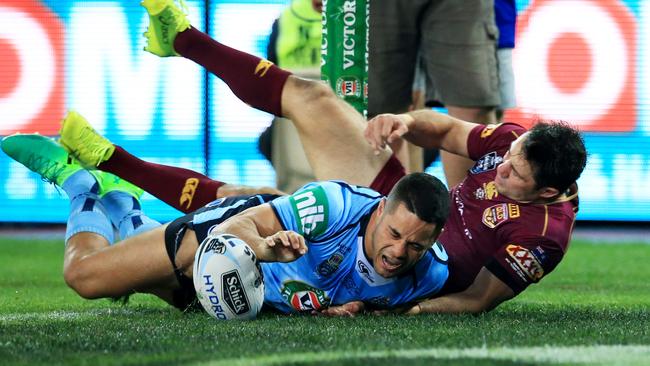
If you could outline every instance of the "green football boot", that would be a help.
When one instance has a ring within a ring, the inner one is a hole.
[[[74,111],[70,111],[64,118],[60,132],[60,138],[59,143],[85,167],[95,168],[102,162],[110,158],[115,150],[115,146],[107,139],[94,130],[84,117]]]
[[[90,171],[90,172],[98,182],[100,187],[99,192],[100,197],[104,196],[108,193],[114,191],[121,191],[129,194],[139,200],[144,191],[140,188],[129,182],[113,174],[98,170]]]
[[[190,23],[187,17],[188,8],[184,0],[179,0],[180,8],[176,5],[174,0],[145,0],[140,3],[147,10],[149,17],[149,23],[148,30],[143,34],[147,39],[147,44],[144,48],[144,50],[160,57],[178,56],[178,54],[174,49],[173,45],[178,33],[190,28]]]
[[[2,139],[1,146],[2,150],[13,159],[20,163],[32,171],[37,173],[41,176],[43,180],[62,186],[66,179],[76,172],[84,168],[75,160],[71,157],[65,149],[52,139],[38,134],[15,134]]]

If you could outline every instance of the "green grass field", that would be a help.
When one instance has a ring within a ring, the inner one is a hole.
[[[0,365],[17,364],[21,365],[56,364],[79,365],[179,364],[188,365],[429,365],[600,364],[604,365],[621,364],[650,365],[650,245],[633,243],[612,245],[574,242],[564,261],[552,274],[517,298],[489,313],[478,316],[359,316],[355,318],[330,318],[265,314],[253,322],[217,322],[204,313],[183,314],[148,295],[135,295],[127,306],[105,300],[87,301],[78,297],[65,286],[62,277],[63,242],[1,239],[0,247]]]

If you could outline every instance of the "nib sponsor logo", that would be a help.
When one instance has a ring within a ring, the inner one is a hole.
[[[222,275],[223,300],[227,305],[235,314],[240,315],[250,311],[250,305],[245,293],[244,288],[237,270],[233,270]]]
[[[322,187],[319,187],[296,194],[290,198],[295,216],[299,219],[300,234],[316,236],[323,233],[327,229],[328,207],[328,203],[326,195]]]

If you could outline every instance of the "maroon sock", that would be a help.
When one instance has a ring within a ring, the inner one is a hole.
[[[201,174],[191,170],[147,162],[135,157],[117,145],[114,153],[109,159],[98,166],[101,170],[112,173],[134,184],[175,208],[186,213],[193,211],[216,199],[218,189],[226,183],[211,179]]]
[[[192,27],[178,34],[174,42],[174,48],[180,55],[193,61],[202,66],[225,82],[239,99],[255,108],[278,116],[282,116],[281,103],[281,98],[283,87],[290,73],[277,67],[270,62],[226,46],[220,43]]]

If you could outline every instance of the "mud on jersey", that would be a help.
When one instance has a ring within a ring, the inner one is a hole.
[[[517,293],[523,291],[527,286],[538,281],[555,268],[562,258],[568,245],[578,209],[577,188],[567,195],[552,203],[546,204],[521,203],[500,195],[495,186],[496,167],[501,163],[512,142],[526,131],[522,126],[508,123],[500,125],[476,126],[468,137],[468,155],[476,162],[462,182],[451,190],[451,202],[450,215],[439,240],[448,252],[450,277],[442,292],[446,293],[462,291],[470,285],[483,265]]]
[[[265,280],[265,303],[285,313],[316,310],[332,305],[338,305],[357,300],[367,302],[377,307],[391,307],[431,296],[440,290],[448,276],[446,254],[441,246],[433,246],[413,268],[402,275],[392,278],[381,277],[375,272],[371,261],[366,255],[363,244],[366,227],[369,219],[382,198],[380,194],[370,189],[349,185],[342,182],[333,181],[308,184],[292,195],[278,198],[270,203],[285,230],[293,230],[303,235],[309,248],[308,252],[296,261],[288,263],[262,263]]]

